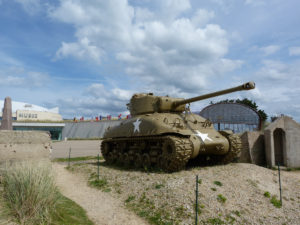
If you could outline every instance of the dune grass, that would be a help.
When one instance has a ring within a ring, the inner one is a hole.
[[[14,217],[21,224],[46,224],[51,218],[51,210],[54,209],[59,197],[58,191],[55,185],[54,177],[51,172],[51,168],[49,164],[34,163],[26,162],[20,162],[8,167],[7,165],[4,171],[2,180],[3,184],[3,197],[8,214]]]
[[[93,224],[87,217],[84,210],[74,202],[60,194],[55,184],[54,176],[51,170],[51,164],[45,162],[41,163],[33,162],[19,162],[10,166],[6,166],[2,173],[0,194],[1,194],[2,217],[9,218],[18,224],[35,224],[75,224]]]

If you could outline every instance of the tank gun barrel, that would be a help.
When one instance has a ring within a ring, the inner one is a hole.
[[[249,82],[242,84],[242,85],[227,89],[211,93],[195,97],[178,101],[174,102],[172,106],[174,108],[175,108],[180,105],[183,105],[189,103],[206,99],[222,95],[238,91],[246,90],[250,90],[255,88],[255,83],[253,82]]]

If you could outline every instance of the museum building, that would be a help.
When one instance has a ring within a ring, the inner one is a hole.
[[[48,109],[43,107],[27,103],[19,102],[12,101],[12,110],[13,130],[31,130],[48,131],[51,135],[51,139],[56,140],[61,140],[62,136],[62,130],[65,125],[63,122],[62,116],[59,113],[58,107],[52,109]],[[4,101],[0,99],[0,106],[4,106]],[[0,112],[0,120],[2,120],[2,109]]]

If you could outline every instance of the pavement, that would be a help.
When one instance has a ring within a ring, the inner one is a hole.
[[[72,140],[68,141],[52,142],[52,148],[51,159],[60,158],[68,158],[70,149],[71,149],[71,158],[77,157],[92,156],[97,156],[99,153],[101,156],[100,147],[101,141],[97,140]]]

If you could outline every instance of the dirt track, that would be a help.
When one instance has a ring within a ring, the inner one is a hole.
[[[148,224],[131,212],[127,211],[123,206],[122,202],[101,191],[87,186],[87,181],[82,177],[77,174],[75,175],[69,172],[65,169],[63,165],[57,163],[53,163],[53,168],[57,176],[57,184],[62,194],[74,201],[86,210],[88,216],[95,224],[104,225],[144,225]]]

